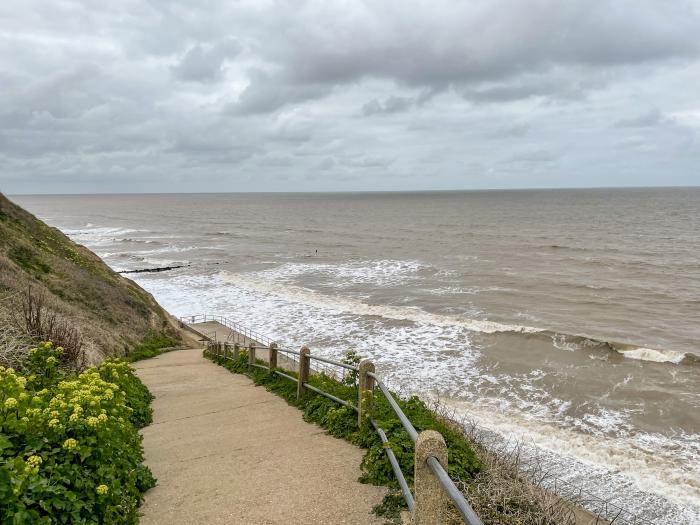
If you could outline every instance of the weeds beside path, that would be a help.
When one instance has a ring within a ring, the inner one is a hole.
[[[154,423],[143,430],[146,461],[158,479],[159,485],[147,493],[141,524],[214,523],[281,524],[295,523],[342,524],[383,523],[370,510],[381,501],[386,489],[358,483],[363,451],[346,442],[328,435],[322,430],[303,421],[300,412],[275,395],[255,386],[250,379],[242,375],[234,375],[203,358],[200,350],[181,350],[136,363],[137,374],[157,398],[153,403]]]

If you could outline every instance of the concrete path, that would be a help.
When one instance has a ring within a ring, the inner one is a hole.
[[[318,426],[304,422],[299,411],[280,398],[253,384],[247,377],[231,373],[201,357],[201,350],[181,350],[136,363],[138,375],[156,397],[153,403],[155,423],[142,430],[147,462],[158,480],[158,486],[148,492],[141,510],[143,524],[336,524],[379,524],[384,522],[371,514],[371,508],[381,501],[386,489],[357,483],[363,451],[343,441],[329,436]]]

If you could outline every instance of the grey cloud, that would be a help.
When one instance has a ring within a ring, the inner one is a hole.
[[[319,162],[316,167],[320,170],[327,171],[325,170],[330,170],[336,166],[336,164],[335,160],[331,157],[326,157]]]
[[[539,79],[539,81],[515,81],[493,85],[468,87],[461,90],[461,94],[467,99],[475,102],[488,103],[501,103],[541,97],[553,100],[577,100],[585,97],[586,89],[570,80],[559,80]]]
[[[653,127],[668,121],[668,120],[657,108],[650,111],[630,118],[619,119],[614,126],[623,128],[628,127],[634,128],[637,127]]]
[[[526,135],[530,132],[530,127],[528,124],[520,123],[515,123],[498,128],[488,134],[488,137],[494,139],[513,138],[517,138],[522,137]]]
[[[536,164],[541,163],[547,163],[552,162],[558,159],[557,155],[549,151],[541,149],[532,149],[534,150],[524,151],[511,156],[506,161],[506,163],[524,163],[528,164],[532,163]]]
[[[562,2],[551,0],[524,3],[501,0],[479,7],[469,3],[435,2],[417,5],[410,9],[381,2],[375,3],[359,16],[342,18],[332,24],[332,29],[312,32],[302,39],[298,22],[288,29],[296,45],[272,50],[272,58],[287,66],[292,76],[302,82],[338,84],[372,76],[392,79],[409,84],[439,86],[469,82],[504,79],[531,70],[546,70],[553,65],[626,65],[673,58],[698,56],[699,45],[695,36],[700,30],[697,10],[691,1],[662,7],[654,1],[635,2],[633,6],[611,1],[599,2],[594,6],[586,2]],[[309,24],[314,20],[298,19]]]
[[[322,98],[331,92],[333,86],[318,84],[298,84],[286,81],[285,79],[258,71],[253,74],[251,82],[242,93],[237,101],[229,106],[226,112],[242,115],[253,115],[273,112],[289,104],[305,102],[309,100]]]
[[[700,0],[657,1],[495,0],[491,2],[417,1],[407,6],[386,0],[338,4],[327,2],[228,2],[221,0],[116,3],[73,0],[36,5],[34,0],[0,7],[0,185],[6,191],[49,191],[158,190],[164,180],[172,190],[202,190],[205,181],[215,189],[391,189],[396,183],[407,189],[487,185],[479,173],[499,171],[499,183],[520,186],[539,180],[567,185],[571,169],[611,173],[604,178],[590,173],[590,179],[622,185],[637,182],[618,170],[664,178],[663,183],[689,180],[698,164],[699,110],[695,86],[700,85]],[[651,143],[664,153],[664,170],[650,172]],[[624,143],[622,127],[647,141]],[[545,179],[530,177],[535,168]],[[465,166],[482,167],[467,174]]]
[[[413,106],[414,102],[412,99],[405,97],[391,96],[381,101],[374,99],[363,105],[362,111],[365,116],[369,116],[377,114],[387,114],[405,112]]]
[[[239,45],[233,40],[226,40],[218,44],[211,46],[205,46],[201,44],[197,44],[191,47],[184,55],[178,64],[170,68],[173,74],[178,80],[206,83],[220,81],[223,76],[223,64],[226,59],[231,59],[240,53],[241,49]]]

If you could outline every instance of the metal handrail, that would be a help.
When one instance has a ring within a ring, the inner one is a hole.
[[[426,460],[429,467],[457,509],[467,525],[484,525],[438,460],[432,455]],[[384,430],[378,426],[374,420],[370,418],[370,422],[379,436],[398,482],[407,505],[412,514],[416,505],[414,498]],[[373,372],[367,372],[367,376],[371,377],[380,389],[414,444],[418,438],[418,433],[413,425],[407,417],[382,381]],[[350,403],[307,383],[303,383],[304,387],[357,412],[358,408]],[[358,367],[337,361],[329,359],[306,354],[307,358],[354,371],[359,371]],[[221,316],[208,316],[215,321],[226,320],[225,326],[237,331],[238,324]],[[298,379],[276,370],[275,374],[298,383]],[[289,354],[301,356],[301,352],[279,348],[277,350]],[[206,322],[208,315],[199,316],[187,316],[187,319],[195,319],[203,317]],[[267,369],[269,368],[255,363],[250,363],[256,368]],[[251,342],[265,342],[246,335]],[[245,333],[260,336],[247,328]],[[269,347],[272,342],[269,338],[261,336],[269,342],[265,344]],[[319,365],[323,368],[329,368]]]
[[[415,443],[418,437],[418,433],[415,428],[405,415],[387,388],[383,383],[374,373],[368,372],[367,375],[375,380],[376,383],[389,403],[394,412],[399,419],[412,441]]]
[[[359,372],[359,368],[350,364],[337,361],[329,359],[316,356],[309,354],[308,356],[310,359],[319,361],[340,367],[357,372]]]
[[[218,322],[231,330],[228,337],[230,338],[234,333],[243,335],[246,338],[256,343],[262,343],[267,349],[274,341],[268,337],[222,315],[221,314],[201,314],[180,316],[179,320],[186,324],[213,321]],[[311,363],[311,369],[318,373],[323,373],[335,378],[339,376],[333,368],[317,363]],[[351,365],[315,356],[309,356],[312,360],[326,363],[355,371],[360,370]],[[299,356],[300,352],[284,348],[278,347],[278,351]],[[295,366],[299,361],[293,357],[291,360]]]
[[[436,457],[430,455],[426,461],[431,471],[438,479],[440,483],[466,523],[470,525],[483,525],[483,523],[473,510],[455,484]]]
[[[438,479],[441,485],[452,501],[466,523],[470,525],[484,525],[481,521],[447,473],[441,463],[433,456],[427,457],[427,462],[432,472]],[[373,372],[368,372],[367,375],[373,378],[411,439],[415,443],[418,438],[418,433],[413,425],[404,413],[387,388],[381,380]],[[373,421],[372,423],[375,427],[382,437],[383,431]],[[404,499],[409,503],[404,492]],[[397,476],[401,485],[401,480],[397,474]]]
[[[413,496],[407,483],[394,452],[391,448],[390,443],[383,429],[378,426],[374,420],[370,419],[371,423],[380,437],[381,440],[395,475],[399,484],[402,494],[410,512],[413,513],[415,505]]]

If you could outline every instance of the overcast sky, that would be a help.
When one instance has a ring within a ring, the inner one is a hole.
[[[304,191],[679,185],[700,185],[700,0],[516,0],[408,1],[122,0],[1,0],[0,5],[0,191],[11,193],[135,192],[144,191]]]

